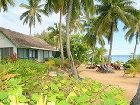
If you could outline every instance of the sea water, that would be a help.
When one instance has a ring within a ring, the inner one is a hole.
[[[112,62],[119,61],[125,62],[129,60],[130,58],[131,60],[132,55],[112,55]]]

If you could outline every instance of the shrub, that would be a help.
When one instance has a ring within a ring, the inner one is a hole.
[[[58,70],[61,66],[61,62],[59,58],[51,58],[47,60],[46,63],[46,64],[48,68],[48,70],[53,71],[58,71]]]
[[[42,92],[35,92],[31,91],[32,93],[30,97],[26,97],[28,96],[22,94],[22,90],[24,90],[24,86],[22,85],[20,85],[20,80],[16,79],[12,80],[13,81],[15,85],[14,86],[17,91],[16,90],[15,94],[9,94],[17,97],[20,103],[29,103],[29,105],[34,105],[42,100],[42,102],[46,102],[48,104],[52,103],[58,105],[128,105],[127,101],[124,96],[124,92],[120,88],[116,88],[112,86],[107,85],[105,86],[98,82],[90,79],[83,79],[79,81],[72,77],[67,77],[62,74],[60,74],[56,77],[51,77],[47,76],[43,87]],[[6,102],[9,103],[8,97],[6,94],[5,99],[7,100]],[[43,98],[43,96],[45,96],[48,98]],[[2,94],[3,97],[4,95],[4,93],[0,93]],[[20,86],[19,90],[17,87],[19,87]],[[8,93],[10,92],[12,91],[8,91]],[[2,101],[3,102],[4,104],[4,101]],[[43,105],[45,104],[40,104]],[[5,105],[7,105],[6,103]],[[10,81],[11,83],[11,80]]]
[[[128,74],[133,74],[133,76],[134,78],[136,74],[140,73],[140,59],[138,58],[136,59],[132,59],[127,61],[124,65],[125,69],[126,69],[125,73]]]
[[[47,75],[47,67],[45,63],[39,63],[34,61],[26,60],[19,60],[15,62],[2,63],[4,64],[0,63],[0,67],[2,67],[1,71],[6,71],[1,74],[5,79],[1,78],[0,79],[0,102],[4,103],[4,105],[9,105],[10,101],[9,98],[10,96],[11,101],[14,102],[14,100],[18,100],[19,103],[27,103],[30,105],[35,105],[46,101],[47,104],[66,105],[128,105],[128,104],[124,96],[124,92],[121,89],[110,86],[105,86],[98,82],[90,79],[86,79],[78,80],[73,77],[66,76],[60,72],[59,72],[57,77],[51,77]],[[47,98],[43,99],[45,98],[42,96],[47,96]]]
[[[46,63],[48,67],[49,70],[53,70],[54,71],[59,69],[60,67],[61,69],[61,59],[59,58],[51,58],[47,60]],[[69,69],[71,68],[69,67],[71,67],[68,59],[65,59],[64,62],[64,68]]]
[[[16,77],[21,79],[21,83],[24,84],[25,91],[24,89],[23,93],[26,94],[30,94],[30,91],[41,91],[43,83],[42,80],[43,78],[42,77],[46,74],[47,76],[48,70],[48,69],[46,65],[47,64],[42,63],[34,62],[36,61],[24,60],[19,60],[13,63],[12,62],[4,63],[0,64],[0,68],[1,67],[4,69],[0,69],[2,72],[0,73],[1,77],[4,77],[7,73],[7,75],[10,74],[15,74],[18,76]],[[34,88],[35,87],[37,88]]]

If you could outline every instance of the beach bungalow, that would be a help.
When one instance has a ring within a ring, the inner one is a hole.
[[[22,34],[18,32],[12,31],[8,29],[2,28],[0,26],[0,59],[2,59],[10,56],[14,54],[18,57],[16,58],[23,59],[36,59],[40,62],[46,61],[45,60],[48,58],[53,57],[58,50],[56,50],[56,48],[50,45],[43,40],[42,39],[27,35]]]

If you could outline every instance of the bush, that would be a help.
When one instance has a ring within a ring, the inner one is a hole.
[[[16,74],[17,76],[17,78],[21,79],[21,83],[24,84],[25,91],[24,89],[23,93],[28,94],[30,94],[30,91],[41,91],[43,83],[42,85],[42,77],[46,74],[48,74],[48,69],[46,65],[47,64],[42,63],[34,62],[36,61],[24,60],[19,60],[13,63],[11,62],[5,63],[0,63],[0,67],[2,67],[2,69],[0,69],[1,73],[0,74],[1,78],[5,77],[6,74],[7,76],[8,77],[4,79],[7,80],[7,78],[9,78],[8,74]],[[37,88],[34,88],[35,87]]]
[[[132,59],[127,61],[124,65],[125,69],[126,69],[125,73],[128,74],[133,74],[133,76],[134,78],[136,74],[140,73],[140,59],[138,58],[136,59]]]
[[[29,98],[27,96],[22,94],[22,90],[24,90],[24,86],[22,85],[20,85],[20,80],[16,79],[13,79],[9,80],[10,82],[17,91],[13,92],[12,91],[12,90],[6,92],[9,94],[9,92],[11,96],[16,96],[18,99],[20,103],[29,103],[29,105],[35,105],[37,102],[38,101],[39,103],[40,99],[41,96],[42,98],[41,99],[44,103],[46,101],[47,104],[52,103],[58,105],[128,105],[128,104],[124,96],[124,92],[119,88],[116,88],[112,86],[105,86],[98,82],[90,79],[83,79],[80,81],[72,77],[67,77],[62,74],[60,74],[56,77],[51,77],[47,76],[45,80],[44,86],[42,90],[42,92],[35,92],[31,91],[32,93]],[[8,96],[7,94],[4,93],[4,91],[0,93],[5,99],[1,102],[5,103],[9,103]],[[47,97],[46,99],[42,97],[45,96]],[[46,105],[44,104],[38,104],[41,105]],[[8,101],[3,101],[6,99]],[[0,99],[2,99],[1,96]],[[14,81],[14,85],[13,83]]]
[[[47,60],[46,63],[48,67],[48,69],[52,71],[52,70],[55,71],[57,71],[60,67],[61,69],[61,59],[59,58],[51,58]],[[65,59],[64,62],[64,68],[69,69],[70,69],[71,66],[68,59]],[[77,64],[78,64],[78,63],[77,62]]]
[[[12,102],[27,103],[30,105],[36,105],[38,101],[38,103],[45,102],[45,100],[47,104],[66,105],[128,105],[128,104],[124,96],[124,92],[121,89],[110,86],[105,86],[98,82],[90,79],[86,79],[78,80],[72,77],[66,76],[63,73],[59,72],[57,76],[58,77],[51,77],[47,75],[48,70],[47,69],[46,63],[39,63],[34,61],[24,60],[19,60],[15,62],[1,63],[0,64],[1,69],[2,67],[0,74],[0,102],[1,102],[5,105],[9,105],[11,100]],[[43,98],[43,96],[47,96],[47,98]],[[40,105],[46,105],[44,104],[37,104]]]

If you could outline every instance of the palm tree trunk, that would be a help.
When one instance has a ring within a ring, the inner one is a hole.
[[[135,59],[136,50],[137,46],[137,42],[135,45],[133,56],[133,59]]]
[[[67,51],[68,59],[70,60],[71,53],[70,48],[70,34],[69,36],[70,28],[69,30],[70,26],[69,28],[70,19],[71,15],[72,7],[73,0],[70,0],[69,3],[68,11],[66,19],[66,30],[67,40],[66,44],[67,42]]]
[[[59,47],[60,49],[60,44],[59,39],[58,37],[56,45],[56,51]]]
[[[138,43],[138,31],[136,37],[136,42],[133,55],[133,59],[135,59],[136,51]]]
[[[113,32],[114,24],[114,20],[111,24],[111,30],[109,38],[110,43],[110,47],[109,52],[108,60],[110,63],[112,59],[111,54],[112,56],[112,51],[113,39]]]
[[[140,81],[139,84],[136,95],[135,95],[130,104],[131,105],[140,105]]]
[[[91,67],[93,67],[93,57],[94,57],[92,52],[91,64]]]
[[[73,58],[71,53],[70,46],[70,36],[69,32],[70,32],[69,26],[71,15],[72,8],[73,2],[73,0],[69,0],[69,4],[67,16],[66,21],[66,28],[67,42],[67,53],[69,60],[71,64],[72,75],[73,74],[77,79],[79,77],[78,74],[77,70],[75,66]]]
[[[59,30],[59,40],[60,44],[61,56],[61,65],[63,68],[64,62],[64,53],[63,48],[62,35],[62,19],[63,7],[60,9],[60,17]]]
[[[92,56],[91,63],[91,67],[93,67],[93,63],[94,57],[94,49],[96,48],[92,48]]]
[[[32,29],[30,25],[29,29],[30,27],[30,34],[28,35],[31,35]]]

